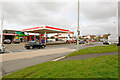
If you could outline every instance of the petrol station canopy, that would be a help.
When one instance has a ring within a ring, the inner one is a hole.
[[[42,27],[37,27],[25,29],[21,30],[24,32],[37,33],[38,33],[42,34],[46,32],[47,33],[65,33],[69,32],[69,30],[58,28],[53,27],[49,26],[40,26]]]

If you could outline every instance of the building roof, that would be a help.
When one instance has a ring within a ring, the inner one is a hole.
[[[46,33],[65,33],[69,32],[69,30],[58,28],[53,27],[49,26],[40,26],[42,27],[37,27],[25,29],[21,30],[24,32],[38,33],[45,33],[46,30]]]
[[[16,32],[17,31],[22,32],[19,30],[15,30],[5,29],[2,31],[11,31]]]

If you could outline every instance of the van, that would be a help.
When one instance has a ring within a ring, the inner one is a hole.
[[[111,34],[113,35],[108,36],[108,43],[111,44],[118,44],[119,42],[118,35],[116,34]]]

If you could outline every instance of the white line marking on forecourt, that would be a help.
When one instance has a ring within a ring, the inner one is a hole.
[[[65,56],[58,58],[51,61],[57,61],[66,57]]]

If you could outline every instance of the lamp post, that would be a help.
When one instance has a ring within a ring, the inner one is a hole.
[[[79,28],[79,0],[78,1],[78,25],[77,34],[78,32],[77,37],[77,53],[79,49],[79,37],[80,33]]]
[[[0,44],[1,42],[0,46],[2,46],[3,42],[3,19],[4,19],[2,14],[1,21],[1,40]]]
[[[118,41],[119,39],[118,46],[120,46],[120,31],[119,33],[120,27],[120,1],[118,1],[117,8],[117,27],[118,31],[117,29],[118,37]]]

